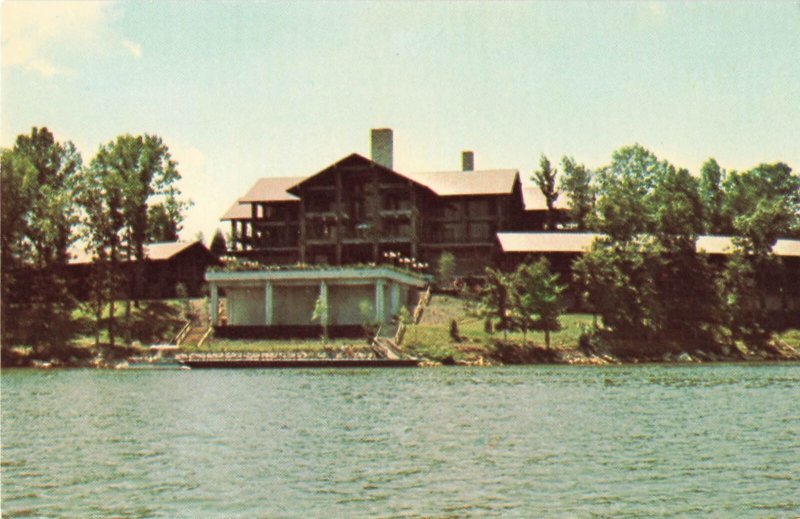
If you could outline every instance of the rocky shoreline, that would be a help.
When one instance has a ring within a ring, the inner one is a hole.
[[[616,354],[608,350],[601,350],[584,347],[553,349],[532,345],[523,346],[514,343],[498,341],[490,347],[472,347],[469,358],[456,360],[449,358],[434,360],[421,358],[420,367],[449,366],[558,365],[622,365],[662,363],[667,364],[681,364],[773,362],[800,362],[800,351],[780,341],[774,341],[762,349],[755,350],[744,347],[723,347],[713,352],[701,350],[683,351],[669,351],[658,354]],[[120,348],[96,350],[83,348],[80,356],[72,355],[65,358],[41,359],[20,357],[3,359],[3,367],[22,367],[42,369],[70,368],[121,369],[156,367],[178,362],[149,356],[145,349]],[[249,353],[234,352],[211,354],[221,357],[247,357],[245,356],[307,359],[316,357],[343,359],[352,355],[351,348],[338,351],[310,352],[298,351],[290,355],[278,352]],[[351,356],[360,358],[366,355],[362,352]],[[179,359],[188,354],[178,354]]]

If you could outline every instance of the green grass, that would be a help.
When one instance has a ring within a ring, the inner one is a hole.
[[[797,350],[800,350],[800,329],[790,329],[783,332],[776,334],[776,339],[780,340],[790,346]]]
[[[482,320],[467,315],[462,300],[456,297],[443,295],[435,295],[426,311],[420,324],[409,328],[405,337],[403,347],[417,355],[442,360],[449,357],[456,361],[473,360],[479,356],[484,356],[490,350],[492,341],[505,339],[502,331],[488,334],[484,330],[484,324]],[[589,314],[566,314],[560,318],[562,330],[551,333],[551,348],[556,349],[575,348],[583,331],[592,327],[594,319]],[[526,339],[527,343],[544,347],[546,335],[542,332],[528,332]],[[457,323],[459,335],[464,339],[460,342],[454,342],[450,335],[450,322],[455,319]],[[523,332],[509,332],[507,336],[508,340],[521,344],[523,340]]]

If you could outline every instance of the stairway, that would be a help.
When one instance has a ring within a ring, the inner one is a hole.
[[[187,324],[188,328],[178,342],[177,340],[177,345],[190,348],[198,348],[213,332],[213,328],[210,324],[210,317],[206,305],[202,302],[194,302],[193,307],[194,314],[191,321]],[[220,302],[218,315],[221,321],[225,316],[225,306]]]

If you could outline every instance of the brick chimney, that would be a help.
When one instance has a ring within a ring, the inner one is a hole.
[[[389,169],[393,169],[393,133],[391,129],[386,128],[384,129],[372,129],[371,134],[371,159],[375,162]]]
[[[462,151],[462,170],[466,172],[474,170],[474,153],[471,151]]]

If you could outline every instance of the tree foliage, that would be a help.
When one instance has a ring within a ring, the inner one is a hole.
[[[555,202],[557,201],[559,194],[556,188],[556,184],[557,170],[552,167],[550,162],[543,153],[540,158],[540,168],[533,173],[533,178],[545,198],[547,206],[547,229],[553,229],[555,224],[554,217]]]
[[[442,286],[449,286],[453,281],[453,277],[456,267],[456,257],[451,253],[447,251],[443,251],[439,256],[437,268],[437,282]]]
[[[221,230],[217,229],[214,234],[211,241],[209,249],[211,253],[218,257],[227,254],[227,245],[225,237]]]
[[[559,186],[561,191],[569,200],[569,213],[571,221],[575,223],[577,230],[588,230],[594,204],[594,195],[591,183],[592,179],[591,171],[582,164],[577,163],[572,157],[563,156],[561,162],[562,173]]]
[[[39,354],[56,353],[69,343],[74,330],[71,321],[71,312],[76,303],[66,284],[64,270],[69,258],[69,248],[75,238],[73,231],[78,219],[77,208],[74,202],[75,191],[82,164],[81,156],[71,142],[59,143],[47,128],[33,128],[30,134],[18,136],[12,149],[2,150],[2,216],[2,340],[4,348],[16,344],[30,344]]]
[[[511,293],[512,311],[516,325],[523,331],[523,338],[525,342],[528,329],[543,331],[545,335],[546,347],[550,349],[550,333],[561,329],[559,318],[562,312],[561,297],[565,287],[558,283],[558,275],[551,272],[549,263],[544,257],[537,261],[520,264],[511,277],[506,279],[510,282],[509,291]]]

